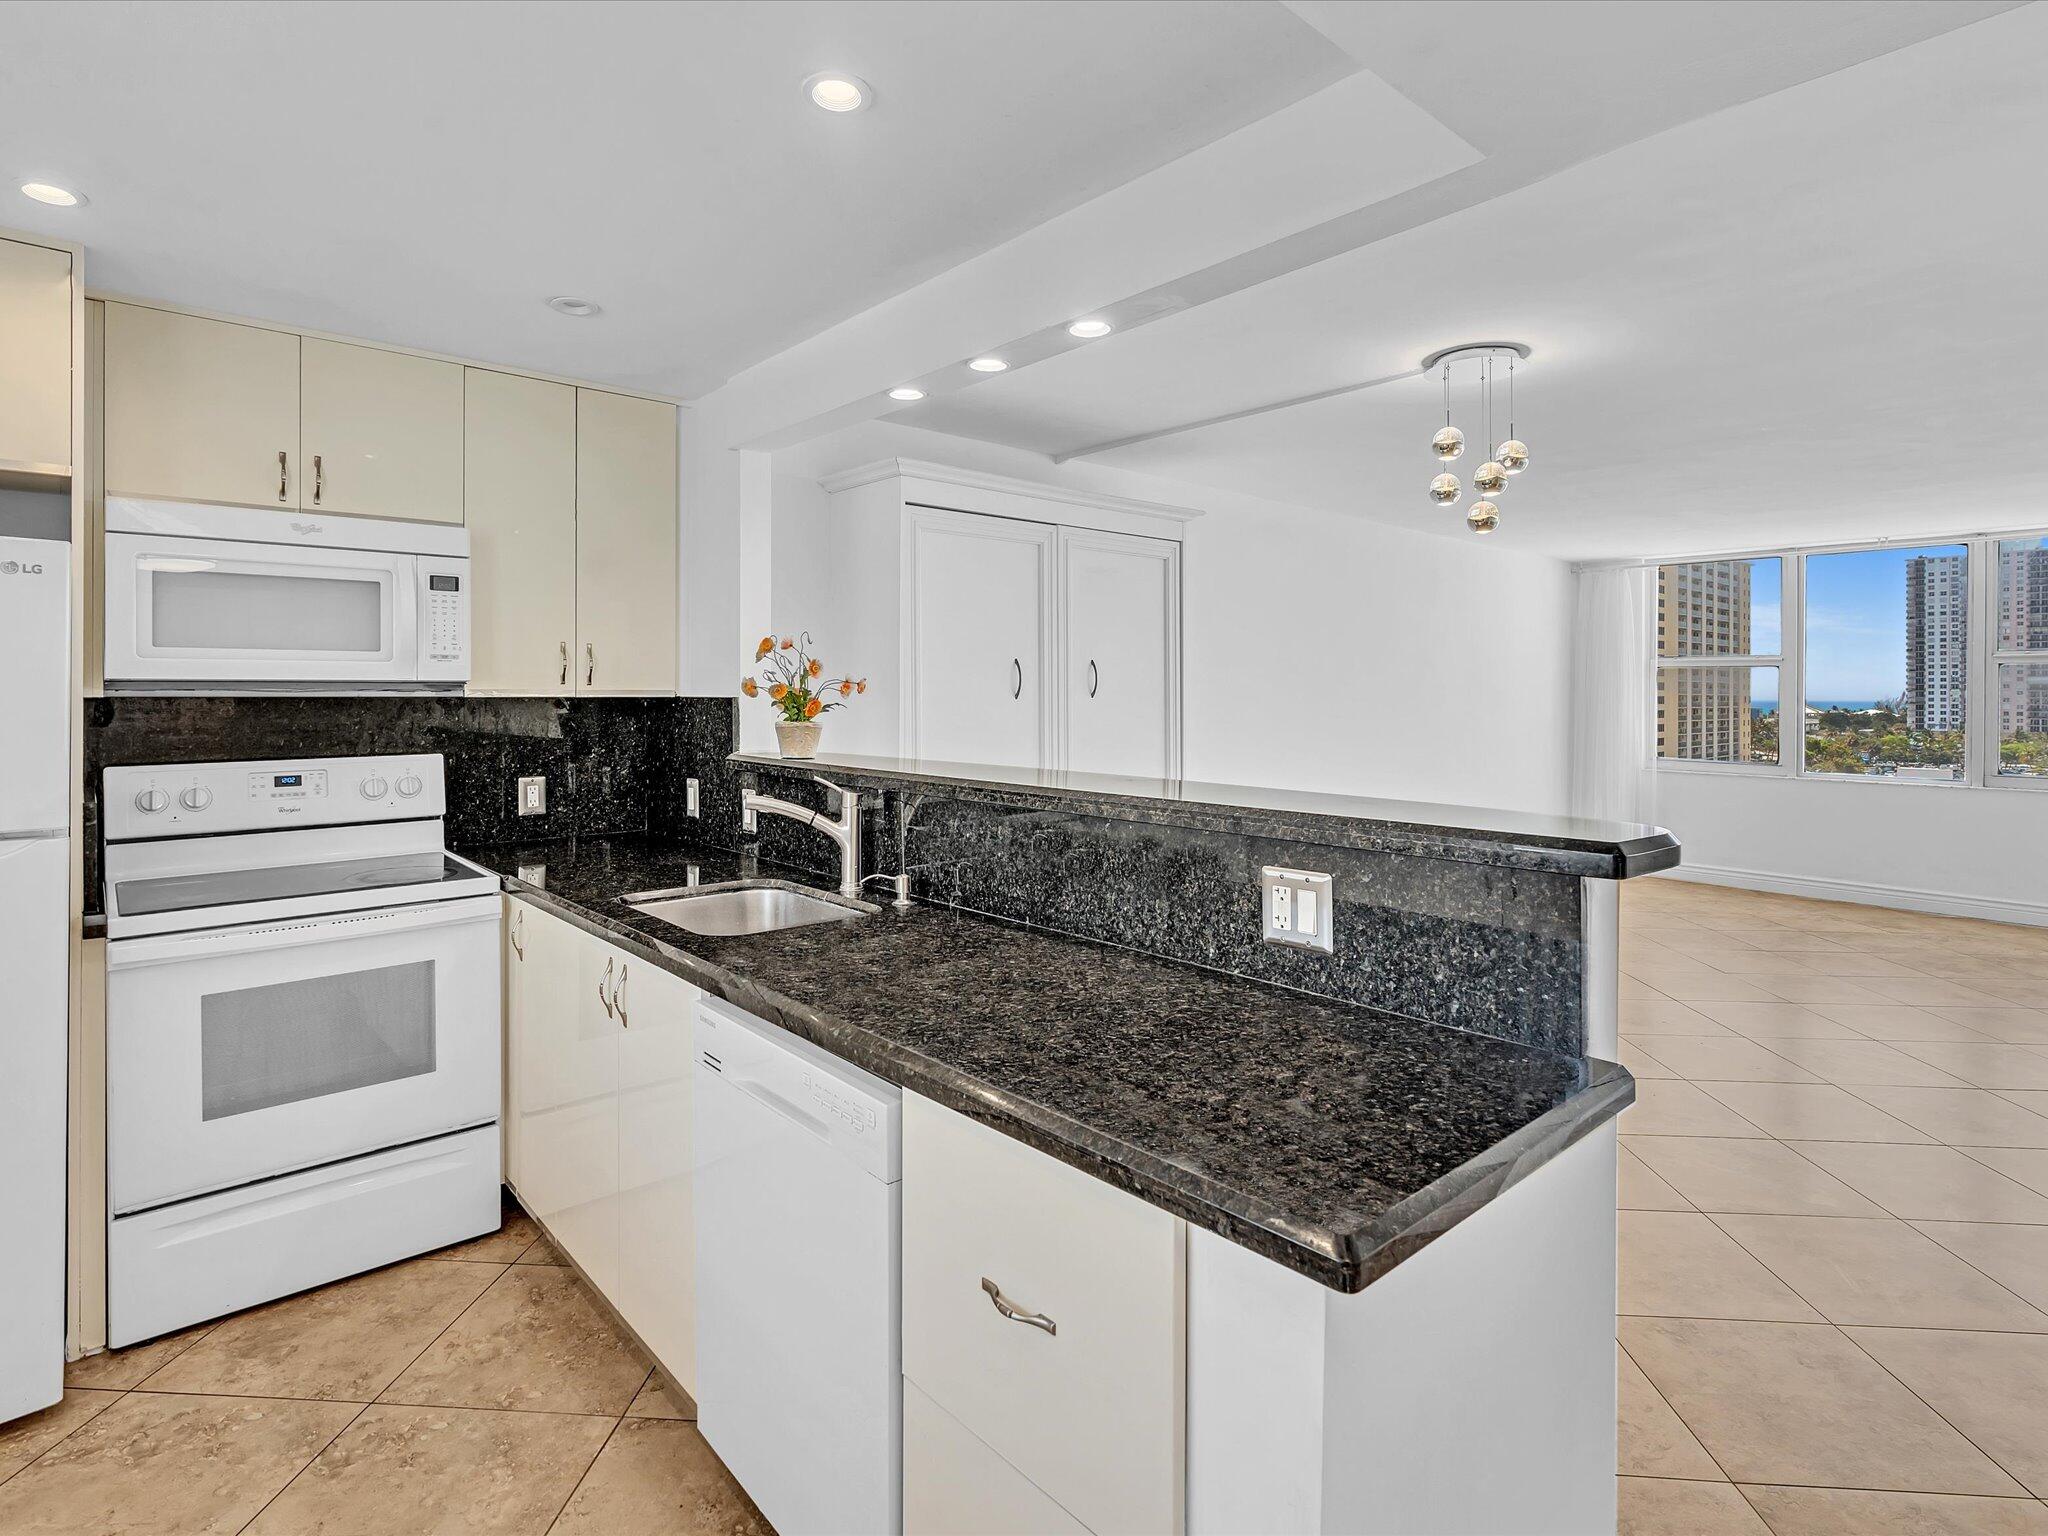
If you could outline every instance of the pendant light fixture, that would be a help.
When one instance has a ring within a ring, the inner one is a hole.
[[[1466,434],[1453,422],[1452,401],[1453,371],[1470,366],[1475,388],[1475,417],[1488,449],[1472,475],[1472,487],[1480,497],[1465,514],[1468,527],[1476,533],[1491,533],[1499,524],[1499,507],[1493,499],[1506,489],[1510,476],[1520,474],[1528,465],[1528,449],[1516,434],[1514,392],[1516,363],[1528,357],[1530,349],[1522,343],[1493,342],[1448,348],[1425,357],[1422,371],[1441,370],[1446,418],[1431,440],[1432,453],[1441,463],[1457,459],[1466,448]],[[1504,442],[1494,439],[1494,399],[1498,364],[1505,359],[1507,373],[1509,436]],[[1462,489],[1455,474],[1439,473],[1430,483],[1431,501],[1438,506],[1452,507],[1461,499]]]

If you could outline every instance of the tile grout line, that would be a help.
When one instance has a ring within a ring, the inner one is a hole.
[[[598,1447],[543,1530],[544,1534],[553,1532],[589,1477],[597,1462],[612,1442],[625,1422],[623,1413],[614,1422],[605,1439]]]
[[[356,1412],[310,1455],[307,1459],[262,1505],[248,1520],[236,1528],[237,1535],[250,1529],[267,1511],[280,1498],[361,1418],[371,1404],[365,1403],[357,1406]]]
[[[1,1487],[40,1462],[105,1413],[117,1406],[120,1401],[133,1392],[135,1388],[106,1389],[74,1388],[68,1386],[64,1389],[66,1394],[73,1390],[113,1390],[114,1400],[108,1403],[60,1437],[43,1451],[0,1478]]]

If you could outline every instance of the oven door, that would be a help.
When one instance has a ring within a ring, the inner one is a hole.
[[[396,684],[417,682],[420,672],[416,557],[406,553],[275,545],[112,531],[106,536],[105,675],[110,683]]]
[[[400,909],[109,942],[107,979],[108,1171],[111,1209],[123,1214],[491,1121],[497,1117],[500,1092],[499,898],[493,895]]]

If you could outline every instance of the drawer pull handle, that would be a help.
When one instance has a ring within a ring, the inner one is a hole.
[[[983,1277],[980,1282],[982,1288],[988,1295],[999,1314],[1007,1319],[1040,1329],[1050,1335],[1057,1335],[1057,1326],[1054,1320],[1043,1314],[1024,1311],[1012,1304],[1002,1293],[997,1283],[991,1279]]]
[[[605,974],[597,983],[597,995],[608,1017],[616,1020],[613,1002],[607,993],[606,988],[612,977],[616,959],[608,959]]]

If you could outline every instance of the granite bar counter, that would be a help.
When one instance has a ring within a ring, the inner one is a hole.
[[[1357,1292],[1619,1113],[1634,1097],[1633,1079],[1614,1063],[1503,1040],[941,906],[881,907],[861,919],[740,937],[701,937],[639,913],[621,899],[631,893],[765,876],[819,885],[816,875],[749,862],[748,856],[642,834],[462,849],[504,879],[507,889],[868,1070],[973,1118],[1340,1292]]]

